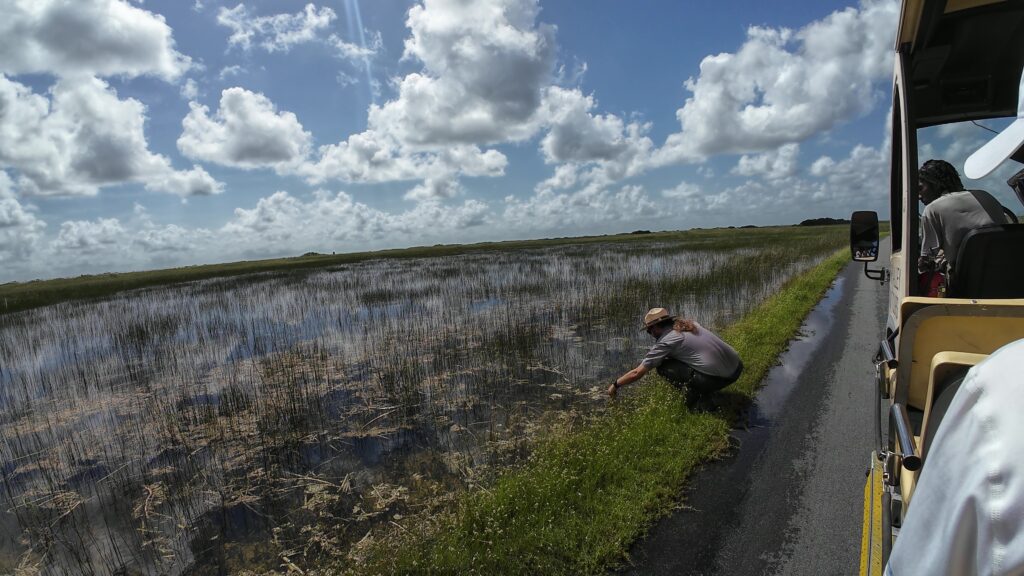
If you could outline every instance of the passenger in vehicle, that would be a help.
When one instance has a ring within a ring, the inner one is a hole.
[[[671,316],[665,308],[653,308],[644,316],[642,329],[656,340],[639,366],[615,380],[606,391],[614,398],[619,388],[637,381],[652,369],[656,369],[659,374],[677,386],[684,387],[698,395],[707,394],[721,389],[736,381],[743,371],[743,364],[735,349],[694,320]]]
[[[946,161],[934,159],[924,162],[919,171],[919,198],[926,205],[920,220],[923,236],[918,267],[922,283],[922,292],[934,297],[940,279],[937,274],[947,277],[950,271],[955,269],[957,253],[964,236],[970,231],[980,227],[1011,222],[1004,213],[1002,205],[990,193],[980,190],[965,190],[957,170]]]
[[[969,371],[940,424],[929,451],[903,525],[893,547],[886,570],[888,576],[927,574],[931,576],[1024,575],[1024,532],[1020,525],[1024,512],[1024,420],[1021,367],[1024,363],[1024,339],[1001,348]]]

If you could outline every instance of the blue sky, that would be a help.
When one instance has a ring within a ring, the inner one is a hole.
[[[835,3],[700,2],[595,0],[585,2],[517,0],[326,1],[104,0],[0,0],[5,18],[0,33],[0,281],[326,252],[445,243],[751,224],[788,224],[819,216],[841,217],[856,209],[884,209],[888,171],[886,122],[897,5],[890,0]],[[980,134],[949,129],[935,133],[929,152],[963,155]]]

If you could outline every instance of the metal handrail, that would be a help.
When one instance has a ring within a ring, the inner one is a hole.
[[[890,413],[890,420],[895,431],[903,467],[910,471],[915,471],[921,468],[922,460],[919,454],[911,431],[909,419],[905,406],[899,403],[896,403],[891,406]]]

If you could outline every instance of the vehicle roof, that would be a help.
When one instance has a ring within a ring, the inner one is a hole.
[[[1017,115],[1019,83],[1024,62],[1024,0],[904,0],[896,49],[908,51],[909,60],[907,84],[913,107],[916,128],[961,121]]]

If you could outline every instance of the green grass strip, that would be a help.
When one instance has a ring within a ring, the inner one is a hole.
[[[769,370],[777,363],[779,355],[788,347],[788,343],[796,334],[810,310],[819,302],[840,270],[850,262],[850,249],[842,249],[814,268],[789,281],[781,291],[747,314],[744,318],[720,332],[720,336],[737,350],[745,365],[745,372],[738,381],[728,388],[751,398]]]
[[[677,501],[682,485],[696,466],[721,453],[725,446],[734,410],[712,413],[688,411],[682,394],[663,380],[651,374],[641,383],[623,391],[619,402],[603,414],[573,432],[543,440],[525,464],[500,476],[489,489],[468,493],[448,516],[423,520],[396,542],[383,542],[369,549],[364,563],[353,570],[359,573],[437,574],[591,574],[601,572],[624,559],[630,544],[643,535],[654,519],[668,512]],[[721,333],[736,348],[747,366],[743,377],[728,389],[734,397],[749,399],[809,313],[850,258],[845,248],[809,271],[789,281],[780,292]]]

